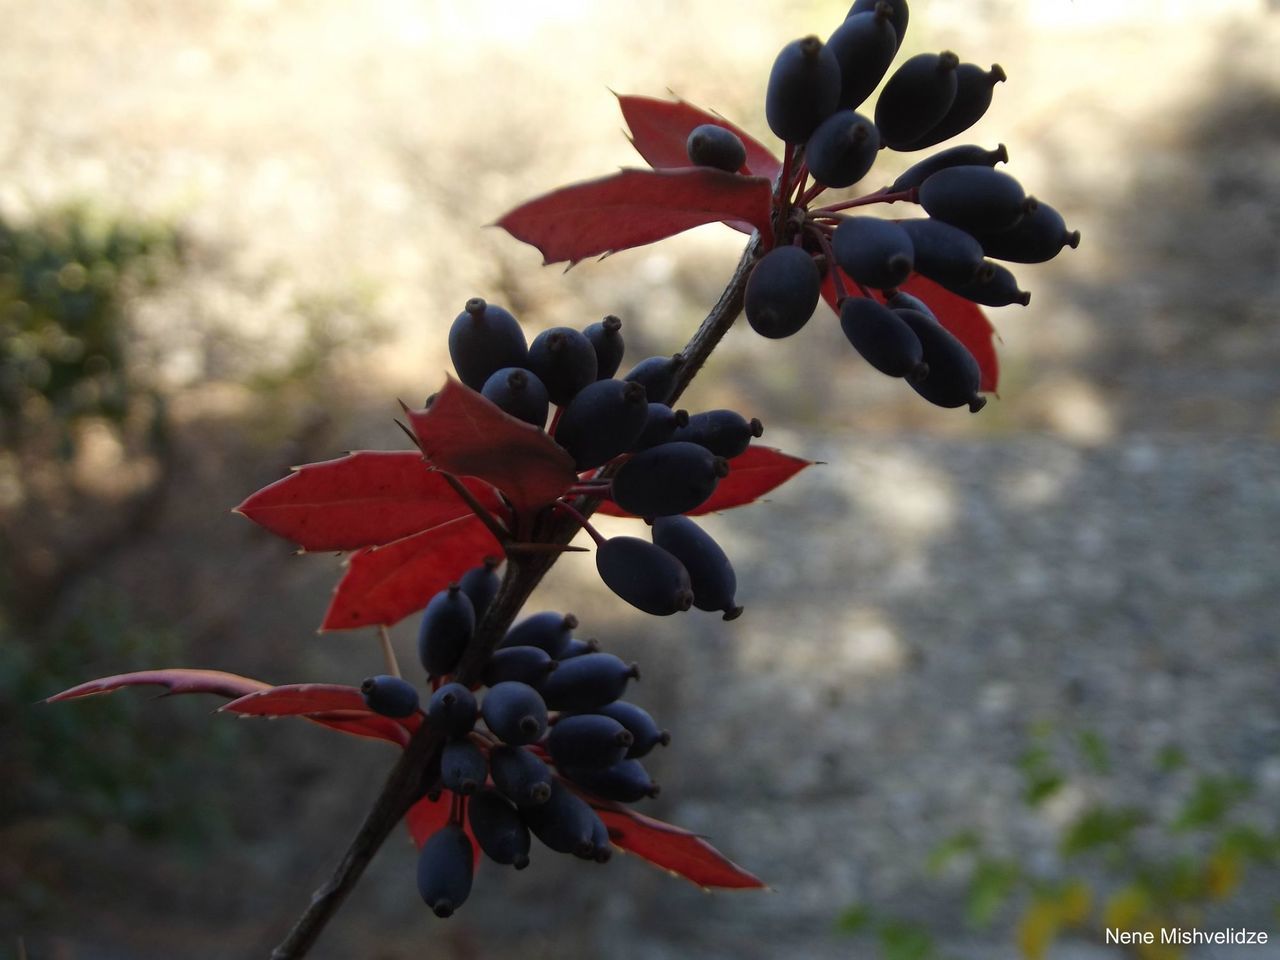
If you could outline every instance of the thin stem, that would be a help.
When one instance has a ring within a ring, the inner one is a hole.
[[[471,492],[464,484],[453,475],[444,471],[437,471],[490,531],[500,544],[505,544],[511,540],[511,534]]]
[[[837,307],[847,296],[847,289],[844,283],[843,272],[837,264],[830,241],[824,232],[820,230],[813,231],[825,256],[828,266],[831,271],[836,297]]]
[[[387,670],[390,675],[401,678],[401,673],[388,629],[385,625],[378,625],[378,632],[381,649]]]
[[[815,181],[800,197],[797,202],[797,206],[806,207],[827,189],[826,185],[820,182]]]
[[[598,547],[604,544],[605,538],[599,533],[585,516],[571,504],[562,500],[554,503],[555,508],[562,511],[577,521],[580,525],[592,538]]]
[[[816,215],[835,213],[842,210],[879,203],[909,202],[918,203],[918,189],[913,187],[907,190],[896,192],[889,192],[886,188],[869,195],[817,208],[812,213]]]
[[[797,182],[795,187],[793,205],[802,206],[801,199],[804,193],[809,174],[807,163],[801,163],[797,177]]]
[[[793,162],[796,155],[797,149],[792,143],[786,143],[784,147],[783,162],[778,182],[775,188],[775,196],[778,201],[779,220],[785,222],[789,210],[791,193],[790,188]]]
[[[428,773],[437,760],[444,741],[424,724],[414,733],[344,855],[280,945],[271,953],[271,960],[299,960],[306,955],[359,880],[376,853],[406,813],[434,785]],[[478,625],[454,675],[457,681],[470,686],[478,684],[486,662],[529,597],[581,527],[573,517],[557,517],[541,544],[552,548],[541,552],[512,551],[507,554],[507,564],[501,587]],[[687,360],[680,368],[668,402],[675,403],[741,312],[746,283],[752,269],[765,251],[762,239],[757,232],[749,242],[726,288],[682,352]],[[577,512],[588,519],[601,501],[585,496],[573,504]],[[599,479],[607,479],[607,469]]]

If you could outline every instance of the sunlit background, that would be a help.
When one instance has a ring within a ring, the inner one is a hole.
[[[418,901],[411,842],[397,833],[311,955],[320,958],[750,958],[1111,957],[1103,925],[1279,928],[1280,662],[1280,379],[1280,14],[1273,0],[914,0],[905,54],[946,49],[1009,74],[969,142],[1008,145],[1011,172],[1084,234],[1079,250],[1016,272],[1032,303],[991,311],[1001,339],[1001,393],[979,416],[932,407],[856,358],[826,307],[796,338],[776,343],[735,328],[683,404],[732,407],[766,422],[765,442],[822,462],[760,505],[707,521],[736,563],[746,615],[731,624],[701,613],[660,621],[634,614],[599,583],[589,558],[566,557],[533,600],[533,609],[573,610],[589,634],[645,669],[635,695],[674,735],[650,766],[664,791],[641,809],[699,831],[771,885],[770,893],[708,895],[624,856],[603,868],[540,851],[523,874],[483,866],[466,909],[442,923]],[[86,960],[267,957],[340,855],[393,759],[390,750],[292,722],[234,722],[200,698],[150,702],[143,692],[53,707],[35,701],[83,679],[163,664],[218,668],[274,681],[356,682],[382,668],[373,632],[315,635],[340,562],[299,556],[228,510],[293,464],[405,443],[391,418],[444,382],[447,325],[471,295],[510,306],[530,331],[621,315],[630,359],[678,350],[728,280],[743,237],[718,225],[564,273],[490,224],[518,202],[562,184],[636,164],[612,92],[684,96],[770,141],[761,106],[769,65],[785,41],[836,27],[843,3],[342,0],[0,0],[0,764],[0,956]],[[887,154],[866,185],[885,184],[914,157]],[[394,630],[401,656],[412,663],[414,622]]]

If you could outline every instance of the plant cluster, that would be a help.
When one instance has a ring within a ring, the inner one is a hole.
[[[991,326],[977,305],[1027,301],[1006,269],[987,257],[1038,263],[1077,241],[1058,215],[993,167],[1007,152],[965,145],[923,159],[886,188],[817,206],[822,193],[863,181],[883,149],[915,152],[959,134],[981,117],[1004,71],[963,64],[951,53],[913,56],[890,75],[871,119],[855,112],[889,71],[907,25],[906,0],[857,1],[826,43],[809,36],[784,46],[769,75],[764,114],[783,145],[782,158],[725,119],[681,101],[619,97],[634,145],[650,166],[564,187],[521,205],[497,221],[514,237],[538,247],[547,263],[577,261],[653,242],[702,224],[721,222],[751,237],[722,297],[681,352],[642,360],[621,378],[621,321],[610,316],[584,330],[557,326],[528,341],[515,316],[482,298],[469,299],[448,332],[456,375],[401,424],[414,449],[361,452],[304,467],[247,498],[237,511],[309,552],[350,552],[321,629],[378,628],[389,652],[385,628],[425,606],[418,650],[431,692],[426,708],[390,656],[387,673],[359,685],[283,685],[201,670],[153,671],[94,680],[50,699],[67,699],[136,684],[163,684],[171,693],[210,692],[231,698],[224,711],[257,716],[296,715],[345,733],[391,741],[402,756],[340,865],[274,956],[303,956],[394,825],[403,819],[421,848],[419,891],[438,916],[450,915],[467,898],[479,853],[520,868],[529,861],[530,832],[550,848],[597,861],[622,849],[706,887],[761,887],[761,881],[688,832],[644,816],[626,806],[656,791],[638,759],[667,737],[642,710],[620,699],[637,669],[573,636],[575,618],[551,611],[514,622],[534,588],[582,529],[593,538],[599,576],[617,595],[645,612],[666,617],[695,607],[733,618],[741,612],[730,560],[691,517],[753,503],[810,464],[758,443],[760,422],[723,409],[687,414],[676,402],[740,312],[766,338],[794,335],[826,299],[854,347],[879,371],[902,378],[933,404],[977,410],[998,379]],[[602,537],[588,522],[595,511],[649,521],[650,537]],[[923,205],[926,217],[894,222],[844,211],[901,202]]]

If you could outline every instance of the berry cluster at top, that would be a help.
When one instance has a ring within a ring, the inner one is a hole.
[[[516,317],[501,307],[473,297],[454,321],[448,339],[451,358],[460,380],[512,416],[547,432],[571,456],[581,481],[569,492],[611,500],[624,512],[652,521],[651,540],[621,536],[605,539],[583,520],[597,545],[596,562],[601,578],[615,593],[639,609],[655,615],[669,615],[695,607],[735,618],[742,610],[735,602],[736,578],[727,557],[713,539],[684,514],[703,506],[729,471],[729,461],[743,453],[763,429],[760,422],[720,408],[691,415],[668,406],[684,359],[681,355],[646,358],[617,380],[624,353],[620,319],[610,316],[581,330],[560,326],[543,331],[529,344]],[[546,425],[552,404],[557,408],[548,429]],[[557,506],[572,513],[569,502]]]
[[[970,351],[938,321],[925,302],[899,289],[915,273],[974,303],[993,306],[1030,302],[1008,268],[988,258],[1019,263],[1043,263],[1080,240],[1052,207],[1027,195],[1016,179],[993,168],[1009,158],[1003,145],[990,150],[974,145],[953,146],[917,162],[883,189],[859,198],[817,207],[810,204],[828,188],[850,187],[868,176],[882,148],[907,153],[931,147],[965,131],[986,113],[995,85],[1007,78],[998,64],[986,70],[949,52],[919,54],[903,62],[884,84],[871,119],[857,111],[886,75],[900,46],[908,21],[907,0],[858,0],[825,44],[814,35],[786,44],[774,62],[766,93],[766,119],[773,132],[788,144],[774,226],[782,241],[756,264],[745,291],[745,310],[750,325],[764,337],[781,338],[794,334],[810,319],[820,298],[824,271],[831,271],[843,332],[858,352],[878,371],[905,379],[922,397],[940,406],[981,409],[980,369]],[[686,146],[690,162],[736,173],[746,164],[746,148],[733,131],[713,124],[693,129]],[[895,221],[841,212],[859,206],[900,201],[919,203],[929,216]]]
[[[597,810],[658,795],[658,789],[639,759],[671,739],[644,709],[621,699],[630,681],[639,678],[637,666],[600,651],[595,641],[574,637],[578,622],[574,615],[543,611],[514,624],[486,663],[482,677],[483,694],[451,679],[477,624],[501,587],[493,562],[486,562],[434,597],[424,612],[418,639],[419,657],[434,690],[425,711],[428,723],[447,737],[440,755],[439,789],[452,795],[448,816],[421,848],[418,871],[419,894],[438,916],[448,917],[466,900],[472,885],[477,846],[491,861],[521,869],[528,865],[532,835],[554,851],[602,863],[611,858],[609,833]],[[409,681],[385,675],[367,678],[360,688],[367,705],[380,714],[401,719],[420,712],[418,692]]]

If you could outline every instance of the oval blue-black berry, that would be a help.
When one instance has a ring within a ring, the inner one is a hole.
[[[470,600],[457,584],[452,585],[434,596],[425,609],[418,634],[418,650],[420,661],[430,677],[443,676],[454,671],[474,631],[475,623],[475,612]]]
[[[893,12],[888,2],[873,3],[873,9],[849,15],[828,39],[827,47],[835,57],[841,69],[841,90],[838,103],[842,109],[856,109],[872,94],[889,69],[899,44],[898,36],[892,21]]]
[[[692,520],[684,516],[668,516],[654,519],[651,538],[655,544],[675,556],[687,570],[694,596],[693,606],[706,611],[722,611],[724,620],[733,620],[741,614],[743,608],[735,603],[736,575],[728,558],[716,541]]]
[[[955,99],[944,117],[906,149],[916,150],[937,144],[958,135],[973,126],[986,112],[990,105],[995,84],[1006,80],[1006,74],[997,63],[988,72],[976,64],[964,63],[956,68],[957,90]]]
[[[764,427],[760,420],[755,418],[748,420],[736,411],[725,409],[715,409],[690,415],[687,424],[673,432],[670,440],[694,443],[704,447],[716,455],[731,460],[746,451],[752,439],[762,436]]]
[[[817,36],[810,36],[788,43],[778,55],[772,67],[766,94],[766,120],[774,134],[788,143],[803,143],[820,123],[838,107],[841,90],[840,64]]]
[[[546,678],[557,666],[557,662],[544,649],[528,645],[504,647],[494,651],[485,666],[482,679],[485,686],[494,686],[505,681],[518,681],[538,688]]]
[[[852,216],[841,220],[832,237],[832,247],[837,262],[843,271],[860,284],[879,289],[896,287],[907,279],[913,269],[915,253],[911,237],[895,222],[867,216]]]
[[[606,767],[621,762],[633,741],[632,735],[616,720],[599,714],[581,714],[561,718],[551,728],[546,742],[552,759],[558,768],[575,767]]]
[[[472,730],[479,711],[475,696],[464,684],[452,682],[442,686],[435,691],[430,699],[427,712],[428,722],[431,727],[442,731],[447,737],[455,739],[465,737]]]
[[[458,582],[463,592],[471,600],[477,623],[482,619],[490,604],[500,589],[501,579],[495,571],[501,562],[495,557],[487,557],[481,565],[467,571]]]
[[[535,806],[546,802],[551,793],[554,778],[548,766],[541,760],[523,747],[513,746],[499,746],[492,749],[489,757],[490,771],[495,787],[505,796],[519,807]]]
[[[486,758],[479,748],[468,739],[447,741],[441,752],[441,780],[445,788],[461,795],[468,796],[478,791],[484,784],[488,770]]]
[[[404,718],[417,712],[419,708],[419,698],[417,690],[412,684],[397,676],[379,675],[364,679],[360,687],[362,696],[367,706],[376,713],[393,718]]]
[[[511,865],[520,870],[528,866],[531,841],[529,831],[513,805],[495,790],[485,790],[470,799],[467,805],[467,817],[472,833],[481,849],[492,861],[503,865]]]
[[[618,699],[624,694],[628,681],[639,677],[639,672],[636,663],[628,664],[613,654],[592,652],[561,662],[556,672],[547,678],[541,689],[545,701],[551,709],[581,712],[595,710]]]
[[[623,381],[639,383],[645,387],[647,403],[666,403],[675,385],[676,378],[685,361],[683,354],[678,353],[668,357],[651,357],[639,362],[623,377]]]
[[[877,11],[884,2],[889,6],[889,17],[894,29],[899,46],[904,38],[909,20],[909,13],[907,0],[855,0],[848,12],[848,17],[863,13]]]
[[[914,249],[914,271],[945,286],[969,283],[981,272],[985,264],[981,244],[961,228],[930,218],[898,221],[898,225],[909,235]]]
[[[921,377],[928,372],[924,364],[923,349],[918,336],[906,322],[894,311],[868,298],[849,298],[842,303],[840,321],[842,330],[849,341],[862,357],[878,371],[894,377]]]
[[[962,144],[935,153],[917,162],[905,170],[889,187],[890,192],[898,192],[919,186],[929,177],[940,170],[958,166],[980,166],[993,167],[998,163],[1008,163],[1008,150],[1002,143],[992,151],[976,145]]]
[[[620,367],[625,351],[625,346],[621,333],[622,320],[616,316],[610,314],[601,321],[591,324],[584,330],[584,334],[591,343],[597,355],[597,380],[606,380],[612,378]]]
[[[640,758],[648,754],[657,745],[669,745],[671,738],[670,733],[660,729],[650,714],[641,707],[624,700],[616,700],[601,707],[595,708],[593,712],[616,719],[632,734],[633,742],[626,755],[630,759]]]
[[[547,727],[547,707],[537,690],[526,684],[514,681],[508,681],[497,684],[488,690],[481,704],[481,714],[491,732],[506,744],[518,746],[533,743],[540,739]]]
[[[1060,213],[1049,205],[1041,202],[1013,226],[1001,232],[984,234],[979,237],[980,244],[988,257],[1017,263],[1036,263],[1050,261],[1066,246],[1076,249],[1080,240],[1080,231],[1069,231]]]
[[[915,391],[931,403],[948,408],[968,406],[971,412],[978,412],[986,402],[978,393],[981,376],[980,367],[970,351],[954,336],[936,321],[914,311],[903,310],[897,312],[916,334],[921,342],[924,360],[929,369],[925,377],[907,381]]]
[[[571,613],[562,614],[554,611],[544,611],[524,618],[509,629],[499,645],[499,649],[523,646],[531,646],[544,650],[551,658],[559,658],[572,637],[572,633],[579,625],[578,618]]]
[[[665,403],[650,403],[646,425],[641,435],[632,448],[636,452],[670,441],[675,430],[688,424],[689,414],[683,410],[674,410]]]
[[[462,827],[454,824],[447,824],[429,837],[423,847],[419,856],[417,872],[417,886],[422,898],[438,917],[445,918],[451,916],[466,900],[471,890],[473,877],[474,853],[471,842]]]
[[[811,256],[798,246],[787,245],[770,250],[753,268],[745,290],[744,307],[748,322],[757,333],[770,339],[781,339],[797,333],[808,321],[815,311],[821,291],[821,274]]]
[[[655,615],[664,616],[687,610],[692,605],[693,595],[688,573],[674,556],[647,541],[631,537],[614,537],[597,547],[596,565],[603,581],[615,594],[640,610]],[[570,665],[563,664],[559,673]]]
[[[481,394],[509,415],[540,428],[545,427],[549,406],[549,396],[545,386],[537,375],[528,370],[520,368],[501,368],[488,378],[481,389]]]
[[[501,307],[487,303],[481,298],[473,298],[467,301],[464,309],[453,322],[448,338],[450,356],[460,380],[474,390],[480,391],[489,377],[499,369],[524,366],[527,359],[527,342],[519,323],[514,316]]]
[[[630,449],[641,434],[647,421],[649,401],[644,384],[615,380],[601,380],[582,389],[562,411],[555,432],[555,441],[573,457],[578,470],[585,470],[600,466]]]
[[[1025,306],[1030,302],[1030,293],[1019,289],[1014,274],[1002,265],[988,262],[985,270],[981,272],[980,277],[966,284],[949,286],[949,290],[975,303],[995,307],[1017,304]]]
[[[595,834],[599,817],[588,804],[558,781],[553,781],[549,798],[546,803],[520,809],[521,816],[534,835],[545,845],[556,852],[567,853],[586,859],[592,859],[596,849]]]
[[[738,172],[746,163],[746,149],[741,139],[731,130],[715,124],[703,124],[693,128],[686,141],[686,149],[687,155],[692,163],[699,166],[706,166],[732,173]]]
[[[551,402],[559,406],[565,405],[583,388],[597,379],[598,360],[594,345],[586,335],[570,327],[555,327],[540,333],[528,349],[528,368],[534,372],[545,386]]]
[[[639,761],[634,759],[625,759],[609,767],[591,767],[563,768],[562,773],[585,791],[603,799],[624,803],[634,803],[642,799],[656,797],[661,790]]]
[[[838,111],[823,121],[810,137],[804,154],[810,171],[817,182],[830,187],[848,187],[861,180],[874,165],[880,145],[879,133],[872,122],[851,109]]]
[[[729,471],[727,461],[701,445],[676,440],[642,451],[625,462],[612,478],[611,497],[622,509],[641,517],[664,516],[688,512],[703,504],[714,492],[719,482]]]
[[[905,61],[889,78],[877,101],[875,119],[883,144],[895,150],[906,150],[943,119],[955,99],[957,87],[956,69],[960,63],[954,53],[944,52],[940,54],[919,54]]]
[[[1028,198],[1019,182],[1008,174],[983,166],[957,166],[941,170],[928,177],[919,189],[919,202],[932,218],[948,223],[974,235],[996,232],[1012,227],[1038,204],[1033,198]]]

